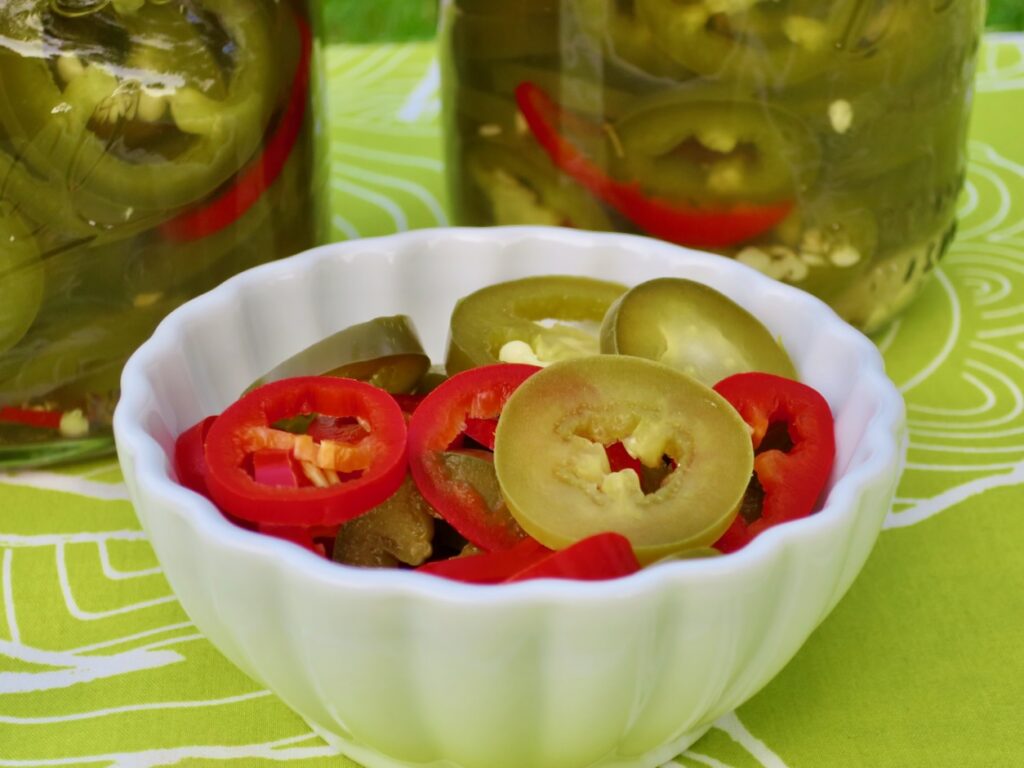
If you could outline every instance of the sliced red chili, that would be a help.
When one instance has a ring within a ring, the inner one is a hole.
[[[525,538],[508,549],[475,555],[456,557],[428,563],[417,568],[417,571],[468,583],[489,584],[501,583],[517,573],[538,562],[553,552],[532,538]]]
[[[675,201],[646,195],[638,181],[622,182],[611,178],[567,138],[559,133],[558,125],[579,123],[579,118],[565,111],[534,83],[524,82],[517,87],[516,98],[521,112],[536,140],[560,170],[631,221],[647,234],[678,244],[706,248],[724,248],[749,240],[771,229],[783,220],[792,210],[792,201],[769,205],[738,205],[728,208],[699,207],[685,201]]]
[[[812,512],[830,476],[835,454],[833,418],[828,403],[820,393],[805,384],[770,374],[756,372],[739,374],[726,378],[713,388],[733,405],[751,428],[754,451],[754,475],[745,508],[714,546],[725,554],[740,549],[764,530],[777,524],[807,516]],[[771,439],[773,432],[782,438]]]
[[[39,429],[59,430],[62,417],[61,411],[29,409],[6,406],[0,409],[0,422],[12,423]]]
[[[307,21],[296,14],[295,19],[300,39],[300,53],[297,68],[290,87],[288,101],[280,116],[275,129],[266,142],[261,156],[241,171],[232,184],[209,203],[199,208],[187,211],[162,225],[161,232],[168,239],[179,242],[198,240],[214,234],[231,225],[251,209],[280,176],[299,138],[306,115],[310,84],[312,49],[312,32]]]
[[[209,497],[207,478],[208,469],[205,454],[205,441],[211,427],[217,417],[210,416],[197,423],[181,434],[175,443],[174,460],[175,471],[180,484],[204,496]]]
[[[403,413],[389,394],[373,386],[356,380],[328,377],[304,377],[274,382],[249,392],[218,416],[206,438],[207,483],[212,498],[228,514],[266,526],[306,526],[335,527],[386,500],[401,484],[406,468],[406,431]],[[326,440],[318,443],[311,437],[272,429],[270,424],[305,413],[315,413],[330,417],[355,419],[366,426],[367,435],[356,442]],[[252,454],[265,450],[290,450],[307,474],[318,474],[324,486],[277,487],[258,482],[252,475]]]
[[[454,476],[445,460],[445,452],[463,436],[469,420],[496,420],[508,398],[519,385],[540,368],[516,364],[499,364],[466,370],[443,382],[422,401],[409,422],[409,456],[412,475],[421,493],[446,521],[470,542],[487,551],[508,549],[521,539],[523,534],[503,505],[493,510],[471,484]]]
[[[510,549],[435,562],[419,567],[419,571],[460,581],[483,584],[509,583],[540,578],[556,578],[580,580],[605,580],[629,575],[638,571],[640,565],[628,539],[618,533],[602,533],[584,539],[562,550],[554,551],[529,538],[521,541]]]
[[[549,554],[507,578],[505,582],[514,582],[540,578],[555,578],[579,580],[605,580],[629,575],[640,570],[640,564],[628,539],[620,534],[610,532],[590,536],[562,550]]]

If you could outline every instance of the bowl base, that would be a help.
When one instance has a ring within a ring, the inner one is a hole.
[[[480,766],[465,766],[449,760],[440,760],[427,763],[412,763],[400,761],[379,752],[373,748],[325,728],[307,719],[309,726],[329,745],[351,760],[366,768],[485,768]],[[625,757],[618,755],[610,755],[596,762],[585,765],[564,765],[557,768],[658,768],[679,755],[703,736],[710,728],[712,724],[705,724],[687,732],[668,744],[642,756]]]

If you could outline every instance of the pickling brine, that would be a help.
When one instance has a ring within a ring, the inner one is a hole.
[[[878,329],[911,301],[952,241],[966,161],[965,147],[975,60],[984,11],[983,0],[728,0],[448,0],[443,11],[445,111],[451,202],[457,223],[469,225],[544,224],[639,233],[727,255],[827,300],[846,320],[867,331]]]
[[[303,0],[8,0],[0,4],[0,466],[37,465],[111,450],[110,425],[122,363],[168,311],[242,269],[308,248],[320,237],[318,140],[313,129],[320,77],[315,6]]]

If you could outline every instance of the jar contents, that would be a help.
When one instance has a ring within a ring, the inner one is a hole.
[[[110,427],[123,362],[168,311],[242,269],[311,247],[320,233],[314,194],[318,178],[312,117],[318,56],[310,8],[304,0],[8,0],[0,5],[0,467],[39,465],[111,451]]]
[[[530,0],[515,3],[451,0],[444,9],[444,87],[451,202],[456,223],[467,225],[543,224],[637,233],[721,253],[821,297],[853,324],[868,332],[879,328],[911,301],[954,237],[956,202],[964,180],[966,136],[975,59],[985,4],[979,0]]]

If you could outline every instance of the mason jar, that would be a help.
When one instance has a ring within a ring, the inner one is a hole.
[[[300,251],[316,243],[321,229],[319,185],[323,182],[314,129],[320,79],[316,3],[300,0],[6,0],[0,4],[0,467],[37,465],[111,451],[110,427],[122,364],[169,310],[245,268]]]
[[[444,105],[451,205],[455,222],[466,225],[545,224],[643,234],[723,254],[823,298],[851,323],[868,332],[881,327],[912,300],[951,242],[966,163],[965,149],[975,61],[985,8],[983,0],[519,0],[446,0],[442,16]]]

